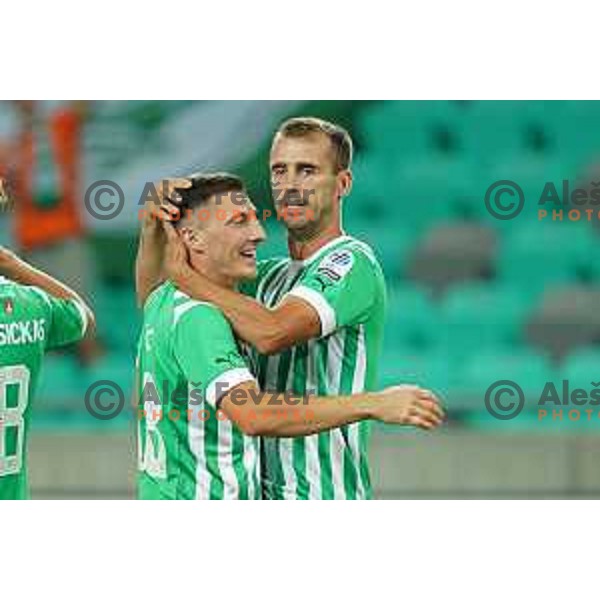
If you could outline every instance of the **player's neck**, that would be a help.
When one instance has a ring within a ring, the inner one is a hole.
[[[228,276],[222,274],[215,270],[208,267],[200,255],[195,257],[191,257],[190,262],[191,268],[219,286],[230,289],[235,289],[237,281]]]
[[[310,233],[304,234],[301,232],[288,232],[288,247],[291,258],[295,260],[303,260],[307,259],[314,254],[321,248],[335,239],[345,234],[344,233],[339,222],[337,222],[321,230],[315,232],[311,235]]]

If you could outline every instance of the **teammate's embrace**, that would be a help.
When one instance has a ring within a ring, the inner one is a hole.
[[[379,356],[384,326],[386,297],[384,277],[374,252],[368,245],[344,233],[342,226],[342,204],[352,187],[352,140],[343,128],[316,118],[295,118],[283,123],[275,134],[270,155],[270,170],[275,206],[281,214],[288,233],[289,257],[263,261],[258,264],[256,280],[237,291],[220,286],[194,270],[183,260],[169,258],[175,252],[167,251],[165,262],[167,274],[180,289],[194,298],[216,305],[223,313],[238,336],[257,350],[258,380],[263,389],[302,394],[312,390],[332,400],[341,394],[365,393],[375,389]],[[263,486],[266,497],[276,499],[360,499],[372,497],[367,457],[368,421],[356,418],[328,431],[304,437],[263,439]],[[442,423],[439,418],[422,421],[420,407],[406,420],[393,422],[431,429]],[[157,247],[146,262],[146,282],[157,276],[161,249]],[[170,245],[180,245],[178,238],[172,236]]]
[[[22,499],[28,497],[27,466],[26,450],[32,403],[45,351],[80,341],[94,321],[92,311],[76,293],[58,281],[31,266],[7,249],[0,247],[0,499]]]
[[[144,224],[138,257],[136,282],[141,302],[145,300],[143,329],[140,339],[138,359],[138,387],[140,399],[139,462],[139,497],[154,499],[258,499],[262,497],[260,471],[260,436],[298,438],[367,419],[432,428],[441,422],[442,412],[431,392],[414,387],[401,386],[374,393],[322,397],[303,389],[260,392],[243,348],[234,336],[228,321],[214,303],[200,302],[191,298],[168,281],[149,294],[150,290],[160,282],[154,269],[160,262],[153,251],[158,249],[162,225],[150,219]],[[256,275],[256,247],[264,238],[264,233],[239,178],[224,173],[190,177],[188,189],[179,189],[185,210],[175,229],[169,222],[164,224],[169,238],[167,263],[179,263],[231,294],[237,284]]]

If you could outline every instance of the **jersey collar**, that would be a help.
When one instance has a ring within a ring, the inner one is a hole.
[[[291,259],[293,263],[299,264],[303,266],[310,264],[316,260],[326,252],[330,250],[337,245],[352,239],[350,236],[344,234],[331,240],[323,246],[319,248],[316,252],[307,258],[303,260],[297,260]]]

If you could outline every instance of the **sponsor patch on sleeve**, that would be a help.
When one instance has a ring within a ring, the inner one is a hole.
[[[343,249],[331,253],[321,262],[317,268],[317,272],[321,278],[323,277],[334,283],[339,282],[352,268],[354,260],[354,256],[349,250]]]

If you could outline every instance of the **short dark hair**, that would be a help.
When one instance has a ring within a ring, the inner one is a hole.
[[[329,139],[335,154],[335,166],[337,171],[348,169],[352,163],[353,149],[353,145],[352,140],[347,130],[340,126],[316,117],[295,117],[287,120],[281,124],[275,135],[281,135],[289,137],[301,137],[316,133],[321,133],[326,135]]]
[[[189,210],[194,210],[207,203],[212,196],[224,194],[231,192],[245,192],[245,187],[242,180],[235,175],[224,172],[217,172],[213,173],[197,173],[185,177],[190,180],[192,184],[190,188],[175,188],[176,192],[181,196],[182,200],[180,206],[182,214]]]

